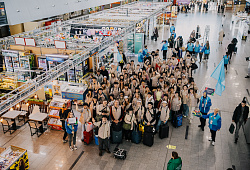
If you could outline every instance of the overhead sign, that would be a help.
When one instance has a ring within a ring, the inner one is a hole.
[[[31,38],[25,38],[25,45],[27,46],[31,46],[35,47],[36,46],[35,39]]]
[[[60,49],[66,49],[66,42],[64,41],[55,40],[54,42],[55,48]]]
[[[94,49],[90,51],[90,55],[91,57],[98,53],[98,47],[94,48]]]
[[[15,41],[15,44],[18,45],[24,45],[25,47],[25,39],[23,38],[18,37],[14,37]]]

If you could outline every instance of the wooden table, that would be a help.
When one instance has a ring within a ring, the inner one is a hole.
[[[36,114],[32,114],[29,116],[29,120],[31,120],[41,122],[45,120],[48,116],[48,114],[44,113],[34,113]]]
[[[14,111],[9,111],[3,115],[2,114],[2,118],[5,118],[14,119],[20,115],[20,114],[24,112],[25,111],[21,111],[13,110]]]
[[[9,111],[0,117],[10,119],[14,122],[12,126],[12,129],[15,130],[17,129],[17,124],[16,126],[15,118],[17,117],[24,112],[26,111],[22,111],[12,110],[13,111]]]
[[[43,122],[48,116],[48,114],[46,113],[34,113],[36,114],[32,114],[29,116],[29,120],[35,121],[39,123],[40,124],[41,124],[40,128],[39,129],[42,134],[46,129],[43,128]]]

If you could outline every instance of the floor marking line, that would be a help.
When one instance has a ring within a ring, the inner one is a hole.
[[[70,170],[72,170],[82,156],[84,152],[83,150],[74,162],[69,169]]]

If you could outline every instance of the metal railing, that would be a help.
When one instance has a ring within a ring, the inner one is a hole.
[[[101,43],[93,46],[80,53],[75,55],[72,60],[68,60],[60,64],[39,76],[32,80],[27,81],[26,83],[5,95],[1,97],[0,98],[1,103],[0,104],[0,115],[4,113],[6,111],[20,102],[24,100],[37,91],[66,72],[84,61],[89,58],[89,51],[96,49],[94,48],[98,48],[98,51],[102,51],[104,50],[116,42],[116,41],[124,39],[130,33],[135,31],[135,24],[153,16],[157,15],[162,12],[163,8],[162,8],[152,13],[146,17],[142,18],[139,20],[130,24],[130,26],[126,27],[119,31],[117,35],[112,36],[108,37]],[[95,63],[92,64],[95,65]]]

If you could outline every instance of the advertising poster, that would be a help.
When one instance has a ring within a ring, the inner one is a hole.
[[[135,54],[138,54],[139,50],[143,49],[144,41],[144,33],[136,33],[135,36],[134,50]]]

